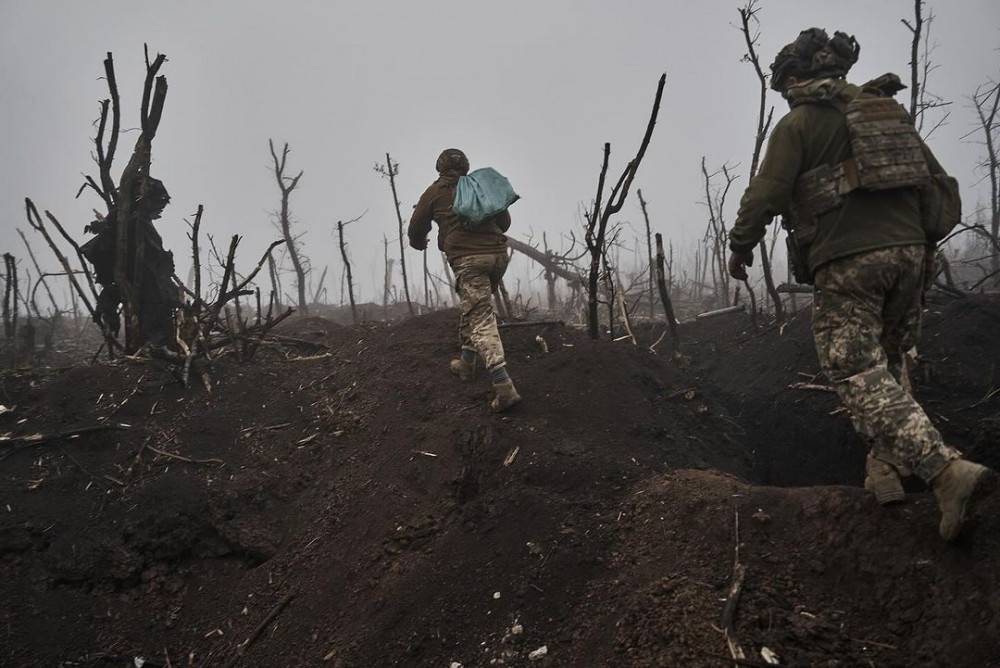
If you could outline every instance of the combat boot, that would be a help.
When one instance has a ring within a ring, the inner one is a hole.
[[[948,542],[954,540],[959,536],[970,506],[978,500],[995,489],[997,481],[996,473],[984,466],[961,459],[954,459],[932,481],[932,486],[941,514],[939,529],[941,537]]]
[[[454,375],[458,376],[460,380],[467,382],[472,380],[475,375],[476,369],[476,364],[467,362],[461,358],[457,358],[450,361],[449,369]]]
[[[521,397],[518,393],[512,381],[509,379],[493,384],[495,395],[490,404],[492,410],[498,413],[506,410],[517,404],[521,401]]]
[[[873,493],[879,505],[887,505],[905,500],[905,494],[899,474],[896,468],[890,464],[878,459],[869,453],[866,460],[866,477],[864,483],[865,489]]]

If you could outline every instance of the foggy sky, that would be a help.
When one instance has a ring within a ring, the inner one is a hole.
[[[153,151],[152,174],[164,182],[173,199],[157,226],[184,277],[190,262],[184,218],[204,203],[203,229],[223,245],[233,233],[245,235],[239,266],[247,269],[278,233],[272,222],[278,199],[267,147],[268,138],[290,143],[289,170],[305,172],[291,206],[316,274],[330,265],[330,298],[336,301],[341,267],[333,233],[336,220],[368,214],[347,229],[355,276],[363,300],[381,300],[382,236],[398,237],[388,184],[371,169],[389,151],[401,165],[398,183],[404,218],[435,174],[433,161],[446,146],[464,149],[474,167],[493,166],[509,177],[523,199],[512,207],[513,236],[548,233],[551,245],[579,225],[579,206],[593,198],[603,142],[612,142],[612,176],[633,156],[644,129],[658,76],[668,74],[658,126],[636,182],[648,200],[654,228],[685,249],[703,231],[706,218],[699,163],[703,154],[711,165],[741,163],[726,215],[731,222],[750,160],[757,112],[757,83],[737,28],[739,0],[611,2],[556,0],[492,3],[425,0],[420,2],[94,1],[0,0],[0,112],[4,159],[0,168],[0,249],[26,256],[14,227],[25,229],[23,197],[56,214],[78,238],[100,202],[90,191],[74,201],[83,173],[97,174],[90,157],[99,101],[107,96],[101,60],[113,50],[126,129],[137,127],[143,72],[142,42],[169,57],[162,70],[170,86]],[[951,118],[928,142],[946,169],[961,180],[967,213],[986,192],[975,167],[983,148],[961,138],[976,125],[968,97],[980,82],[1000,76],[1000,4],[993,0],[932,1],[936,69],[928,89],[953,102]],[[855,34],[862,55],[849,78],[858,82],[892,70],[908,81],[909,32],[898,19],[912,16],[912,0],[763,0],[760,51],[763,66],[802,29],[813,25]],[[123,133],[113,174],[117,180],[138,134]],[[641,215],[633,192],[620,217],[640,229]],[[32,241],[47,268],[56,265],[40,239]],[[509,283],[534,271],[522,263],[514,267]],[[788,109],[778,95],[771,93],[776,119]],[[408,250],[408,262],[417,267],[421,254]]]

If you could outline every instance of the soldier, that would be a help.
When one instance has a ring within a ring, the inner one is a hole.
[[[996,475],[988,468],[962,459],[960,453],[949,446],[904,386],[905,352],[914,346],[919,335],[923,293],[933,246],[928,240],[928,207],[921,208],[921,188],[943,170],[920,139],[904,109],[890,98],[903,87],[896,75],[885,75],[858,88],[843,79],[860,52],[855,39],[837,31],[831,40],[821,28],[803,31],[797,40],[783,48],[772,65],[771,86],[787,99],[791,109],[774,127],[760,169],[744,193],[730,239],[729,273],[741,281],[753,259],[753,251],[774,216],[782,213],[789,222],[789,252],[799,282],[814,282],[813,334],[820,364],[850,413],[856,430],[871,443],[866,484],[882,504],[904,497],[899,475],[915,474],[932,486],[941,514],[939,532],[946,541],[957,538],[972,502],[995,487]]]
[[[447,149],[437,158],[438,179],[427,188],[416,205],[408,227],[409,244],[413,249],[422,250],[426,248],[432,220],[438,223],[438,247],[445,253],[455,275],[456,288],[460,298],[460,319],[459,324],[460,356],[450,362],[450,371],[464,381],[472,380],[476,373],[479,355],[483,359],[496,393],[490,404],[492,411],[503,412],[522,400],[508,374],[504,352],[491,299],[507,267],[508,259],[505,233],[511,224],[509,213],[505,211],[473,230],[466,229],[452,208],[457,180],[469,172],[469,161],[463,152],[457,149]]]

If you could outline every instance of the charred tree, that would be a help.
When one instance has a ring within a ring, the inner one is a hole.
[[[152,250],[162,251],[162,243],[152,224],[160,215],[169,198],[161,182],[150,178],[151,145],[159,125],[167,88],[166,77],[156,75],[166,56],[159,54],[151,65],[148,61],[141,107],[141,132],[129,162],[123,170],[119,183],[117,196],[115,281],[122,299],[126,352],[134,352],[148,339],[159,345],[168,341],[172,309],[177,300],[168,298],[171,291],[168,278],[166,286],[144,286],[144,279],[161,280],[163,271],[155,271],[151,277],[145,273],[146,263],[154,260]],[[174,272],[172,257],[167,252],[167,257],[156,257],[157,262],[169,261],[168,277]],[[155,90],[149,99],[155,78]]]
[[[920,92],[922,88],[918,73],[920,64],[919,57],[920,40],[924,24],[922,10],[923,0],[914,0],[914,19],[911,24],[907,19],[901,19],[902,23],[909,29],[912,35],[910,61],[909,61],[911,77],[910,96],[910,116],[916,123],[920,96]]]
[[[269,254],[267,258],[269,275],[271,284],[271,294],[270,299],[279,304],[282,294],[280,280],[273,255]]]
[[[991,247],[991,277],[996,277],[1000,272],[1000,223],[1000,161],[997,144],[1000,139],[1000,121],[998,121],[998,110],[1000,110],[1000,83],[994,83],[987,87],[982,86],[975,91],[972,98],[980,124],[986,150],[986,155],[980,166],[986,171],[986,177],[990,184],[990,224],[989,239]]]
[[[425,307],[428,311],[431,310],[430,289],[430,275],[427,263],[427,250],[426,248],[422,251],[423,261],[423,271],[424,293],[424,303]]]
[[[950,102],[929,91],[928,82],[931,73],[937,69],[931,56],[935,48],[930,39],[931,29],[935,16],[931,10],[925,18],[923,11],[925,0],[914,0],[914,13],[912,22],[904,18],[900,21],[911,32],[910,59],[910,97],[909,112],[918,131],[925,140],[936,130],[944,124],[950,115],[947,111],[943,112],[925,134],[924,129],[929,111],[950,106]]]
[[[717,305],[728,306],[730,282],[727,266],[728,241],[729,233],[724,216],[725,202],[732,185],[736,178],[730,173],[728,165],[724,164],[719,171],[710,174],[707,169],[704,155],[701,162],[701,169],[705,186],[706,204],[709,215],[709,222],[705,234],[706,255],[703,265],[703,272],[706,267],[711,270],[713,288]],[[714,187],[714,180],[720,173],[726,183],[720,187]],[[713,261],[709,262],[709,254],[711,254]]]
[[[352,270],[347,251],[344,234],[344,229],[345,225],[342,221],[338,221],[337,226],[339,241],[339,247],[346,275],[346,285],[350,303],[352,315],[352,323],[358,324],[357,311],[353,288]]]
[[[753,154],[748,179],[752,180],[756,173],[762,148],[772,120],[773,106],[768,112],[765,119],[765,112],[767,88],[767,77],[761,68],[756,48],[759,38],[759,33],[751,34],[751,23],[758,24],[756,0],[749,0],[745,6],[739,9],[741,21],[741,29],[746,43],[747,51],[743,58],[752,65],[759,83],[759,106]],[[781,322],[784,318],[783,304],[774,282],[771,266],[771,256],[765,240],[761,240],[759,247],[762,271],[767,292],[774,306],[776,318]]]
[[[117,312],[117,304],[109,304],[107,299],[103,307],[110,309],[110,313],[115,319],[110,321],[108,313],[101,314],[97,311],[101,303],[101,297],[109,295],[109,288],[105,287],[100,296],[96,290],[93,279],[83,254],[83,248],[68,235],[56,217],[46,210],[45,214],[50,224],[56,227],[60,234],[75,250],[82,269],[77,271],[55,242],[30,198],[25,198],[26,217],[29,225],[42,236],[62,267],[70,283],[75,310],[77,297],[83,302],[92,320],[101,330],[109,354],[122,347],[115,337],[118,325]],[[77,274],[83,274],[87,280],[89,291],[85,292],[77,278]],[[108,271],[111,266],[108,258],[104,257],[103,271]],[[104,241],[108,242],[108,236],[104,236]]]
[[[324,286],[328,270],[328,266],[325,266],[321,274],[316,288],[313,294],[312,302],[319,305],[324,290]]]
[[[458,301],[458,296],[455,282],[446,254],[442,252],[441,255],[443,267],[443,271],[449,288],[449,291],[453,300],[457,305]]]
[[[306,275],[305,264],[301,255],[297,240],[292,233],[289,206],[289,199],[292,192],[296,189],[303,174],[303,169],[294,177],[285,175],[287,156],[289,152],[288,142],[284,143],[280,159],[276,153],[273,140],[269,139],[269,149],[273,161],[275,178],[281,194],[281,201],[278,222],[296,275],[298,300],[299,308],[303,314],[308,314],[308,305],[306,291]]]
[[[47,210],[45,215],[76,251],[94,296],[91,314],[107,336],[117,336],[121,326],[118,311],[120,305],[125,327],[124,348],[130,354],[147,342],[162,346],[170,343],[174,309],[179,303],[177,290],[172,280],[174,270],[173,255],[163,248],[161,238],[153,225],[170,199],[163,183],[150,175],[151,148],[161,120],[167,89],[167,79],[158,72],[167,58],[160,53],[150,63],[148,47],[145,52],[145,77],[140,108],[140,132],[131,157],[116,183],[111,174],[120,131],[120,102],[111,52],[103,62],[109,97],[101,102],[97,133],[94,140],[99,179],[87,176],[77,195],[89,187],[100,197],[106,208],[85,230],[96,235],[82,246],[72,239]],[[42,220],[31,221],[31,206],[28,222],[38,231]],[[95,280],[102,288],[98,296],[94,287]],[[93,264],[93,276],[84,259]],[[116,347],[108,340],[109,349]],[[52,248],[51,238],[45,238]]]
[[[665,73],[659,79],[651,113],[642,141],[635,157],[629,162],[611,191],[606,204],[603,201],[605,184],[610,154],[610,143],[604,143],[602,166],[599,176],[597,190],[592,209],[587,216],[585,240],[587,249],[590,254],[590,263],[587,286],[588,290],[588,332],[591,338],[596,340],[599,336],[598,291],[602,256],[606,250],[606,237],[609,218],[620,211],[648,146],[656,123],[665,82]]]
[[[648,279],[648,290],[650,303],[649,306],[649,317],[653,320],[655,303],[653,288],[654,279],[653,276],[653,255],[651,229],[647,207],[647,203],[644,199],[640,188],[637,193],[645,223],[648,260],[648,266],[650,267]]]
[[[521,253],[541,265],[545,270],[566,281],[572,286],[580,286],[583,282],[583,277],[575,268],[565,262],[566,258],[548,254],[526,243],[508,236],[507,245],[511,250]]]
[[[388,306],[390,298],[392,283],[393,259],[389,257],[388,246],[389,248],[389,242],[386,236],[383,234],[384,256],[384,279],[383,302],[383,319],[388,321]]]
[[[20,235],[35,269],[38,274],[38,283],[43,286],[47,294],[52,308],[52,312],[54,316],[60,314],[60,308],[56,300],[46,279],[47,274],[42,271],[27,237],[21,229],[17,229],[17,233]]]
[[[667,322],[667,326],[671,337],[672,349],[676,352],[679,347],[679,337],[677,329],[677,323],[673,306],[672,301],[667,288],[665,276],[665,259],[661,233],[656,233],[655,237],[656,241],[656,282],[658,287],[660,299]]]
[[[405,297],[410,315],[415,315],[414,309],[410,295],[405,259],[404,224],[400,209],[400,204],[395,183],[395,177],[399,172],[399,163],[393,163],[387,151],[386,156],[386,164],[382,166],[376,165],[375,170],[383,176],[389,179],[398,226],[400,254],[400,263]]]
[[[16,260],[12,254],[5,252],[3,256],[5,267],[5,288],[2,312],[5,338],[16,348],[15,340],[17,331],[18,311],[18,292]]]
[[[555,313],[558,309],[558,300],[556,290],[556,275],[549,267],[543,265],[543,274],[546,285],[546,289],[547,307],[550,313]],[[544,253],[549,263],[555,264],[555,255],[553,251],[549,249],[547,241],[547,236],[543,231],[543,247]]]

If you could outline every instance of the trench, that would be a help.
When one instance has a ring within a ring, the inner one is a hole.
[[[849,419],[844,414],[828,415],[837,408],[834,401],[829,402],[832,407],[827,410],[826,401],[820,402],[823,408],[819,411],[813,402],[789,407],[777,399],[753,414],[754,406],[743,405],[743,415],[750,413],[755,416],[745,418],[747,432],[753,434],[754,453],[753,482],[757,484],[786,487],[796,486],[839,485],[862,486],[867,448],[854,431]]]

